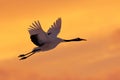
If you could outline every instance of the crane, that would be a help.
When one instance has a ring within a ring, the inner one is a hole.
[[[70,39],[68,40],[57,37],[57,36],[59,33],[61,29],[61,25],[62,21],[61,18],[58,18],[48,30],[46,33],[44,30],[43,30],[39,21],[34,21],[34,24],[33,22],[31,26],[30,24],[30,28],[28,28],[28,33],[29,31],[31,41],[36,45],[35,49],[34,47],[32,51],[25,54],[20,54],[18,57],[21,59],[19,60],[23,60],[31,56],[37,52],[43,51],[47,51],[52,49],[56,47],[59,43],[64,42],[80,41],[86,41],[86,39],[84,39],[77,37],[79,38]]]

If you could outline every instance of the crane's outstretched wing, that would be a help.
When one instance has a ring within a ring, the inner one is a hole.
[[[58,33],[59,34],[61,27],[61,18],[59,18],[56,20],[57,21],[52,24],[54,25],[50,25],[52,26],[48,29],[47,34],[52,37],[57,37]]]
[[[36,20],[33,24],[32,22],[32,27],[30,24],[30,27],[28,31],[29,31],[30,36],[31,40],[34,44],[38,46],[42,46],[47,40],[47,36],[48,36],[43,30],[41,26],[39,21],[36,22]]]

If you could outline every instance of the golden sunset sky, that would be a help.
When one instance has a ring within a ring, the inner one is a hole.
[[[120,0],[0,0],[0,57],[0,80],[120,80]],[[51,24],[52,25],[55,20],[60,17],[62,18],[62,28],[59,37],[63,38],[68,39],[79,37],[87,39],[87,42],[81,42],[63,43],[59,45],[54,49],[50,51],[38,53],[23,61],[19,61],[17,57],[19,54],[26,53],[32,50],[35,46],[30,40],[29,35],[27,30],[29,26],[33,21],[38,20],[41,22],[42,27],[46,32],[49,28]]]

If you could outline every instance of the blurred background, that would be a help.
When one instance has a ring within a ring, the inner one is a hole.
[[[0,80],[120,80],[120,0],[0,0],[0,37]],[[54,21],[61,16],[62,19],[62,28],[59,37],[63,38],[68,39],[79,37],[87,39],[89,41],[83,42],[63,43],[57,46],[57,48],[47,52],[41,52],[23,61],[19,61],[18,56],[19,54],[26,53],[32,50],[35,46],[30,40],[28,30],[29,26],[33,21],[38,20],[40,21],[43,29],[47,31]]]

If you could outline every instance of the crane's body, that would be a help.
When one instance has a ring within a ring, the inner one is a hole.
[[[39,21],[32,23],[32,27],[31,25],[28,31],[29,32],[31,41],[38,47],[33,48],[33,50],[31,52],[24,54],[19,55],[18,57],[20,57],[20,60],[26,59],[27,58],[34,54],[34,53],[42,51],[47,51],[52,49],[56,47],[59,43],[64,42],[79,41],[86,41],[86,39],[77,38],[73,39],[67,40],[57,37],[58,33],[59,34],[61,27],[61,18],[58,18],[54,24],[52,25],[51,26],[48,30],[47,32],[44,32],[41,26]]]
[[[47,40],[45,43],[44,42],[42,46],[37,47],[36,46],[33,50],[37,49],[35,50],[40,49],[40,51],[46,51],[50,50],[54,48],[61,42],[62,42],[62,39],[56,38],[57,39],[52,39],[51,41],[50,38],[48,42]]]

